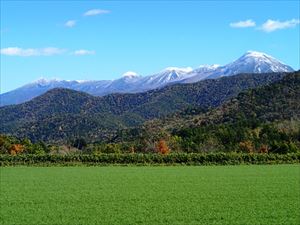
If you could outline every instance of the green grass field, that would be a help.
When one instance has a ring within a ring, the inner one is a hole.
[[[1,174],[0,205],[0,224],[7,225],[20,224],[29,225],[33,224],[40,225],[45,224],[54,225],[67,224],[74,225],[85,224],[89,225],[96,224],[168,224],[173,225],[180,224],[189,225],[196,224],[245,225],[272,224],[276,225],[283,224],[291,225],[300,223],[300,165],[244,165],[242,166],[218,166],[188,167],[183,166],[165,167],[14,167],[0,168]]]

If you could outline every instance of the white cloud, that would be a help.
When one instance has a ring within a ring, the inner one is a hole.
[[[1,53],[2,55],[15,56],[29,57],[30,56],[48,56],[61,54],[65,52],[65,49],[62,49],[53,47],[49,47],[38,49],[31,48],[25,49],[17,47],[7,47],[9,48],[5,48],[1,49]]]
[[[231,27],[236,28],[242,28],[251,27],[255,27],[256,25],[256,24],[253,20],[249,19],[248,20],[242,21],[231,23],[230,24]]]
[[[97,9],[92,9],[88,11],[83,14],[85,16],[93,16],[101,14],[107,14],[111,12],[109,10]]]
[[[44,56],[54,55],[61,54],[65,52],[66,51],[65,49],[61,49],[53,47],[49,47],[41,49],[40,50],[40,55],[46,55]]]
[[[300,23],[300,20],[298,19],[294,19],[285,21],[273,20],[269,19],[264,23],[262,25],[259,29],[260,29],[266,32],[272,32],[281,29],[285,29],[294,27]]]
[[[82,49],[74,51],[75,52],[72,54],[77,55],[79,56],[80,55],[91,55],[95,54],[95,51],[91,50],[87,50]]]
[[[67,27],[71,28],[75,26],[76,24],[76,20],[68,20],[64,25]]]

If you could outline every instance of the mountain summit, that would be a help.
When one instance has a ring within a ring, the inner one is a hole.
[[[216,64],[212,65],[204,65],[194,69],[190,67],[183,68],[173,67],[169,67],[155,74],[145,76],[141,76],[134,72],[126,72],[121,78],[114,80],[88,81],[70,81],[54,79],[55,80],[47,80],[43,79],[38,82],[34,82],[9,92],[0,95],[0,106],[22,103],[42,94],[51,89],[56,88],[67,88],[88,93],[95,96],[101,96],[113,93],[135,93],[163,87],[173,83],[191,83],[206,79],[213,79],[226,76],[230,76],[242,73],[259,73],[282,72],[290,72],[295,71],[289,66],[284,64],[273,57],[261,52],[252,51],[248,51],[238,59],[226,65],[222,66]]]
[[[184,81],[187,83],[194,82],[205,79],[213,79],[225,76],[230,76],[242,73],[259,73],[282,72],[290,72],[295,71],[291,67],[283,63],[271,56],[265,53],[254,51],[248,51],[238,59],[228,64],[223,66],[207,67],[203,67],[204,69],[199,68],[194,70],[192,73],[195,73]]]
[[[278,60],[264,53],[253,51],[249,51],[246,53],[237,60],[230,64],[228,64],[227,68],[229,68],[235,72],[235,74],[243,72],[248,72],[250,71],[254,73],[269,72],[290,72],[294,70],[291,67],[284,64]],[[227,72],[228,76],[231,72]]]

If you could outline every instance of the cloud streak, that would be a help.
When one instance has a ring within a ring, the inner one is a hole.
[[[235,22],[231,23],[230,22],[230,27],[235,28],[240,28],[255,27],[256,25],[256,24],[253,20],[249,19],[248,20]]]
[[[13,47],[9,47],[7,48],[2,48],[1,51],[1,55],[12,56],[28,57],[35,56],[45,56],[60,55],[66,53],[70,53],[68,54],[79,56],[88,55],[92,55],[96,53],[96,51],[92,50],[81,49],[73,51],[68,51],[65,49],[57,48],[53,47],[39,48],[25,48]]]
[[[9,48],[5,48],[1,49],[1,53],[2,55],[13,56],[29,57],[32,56],[48,56],[57,55],[61,54],[65,52],[65,49],[63,49],[52,47],[48,47],[39,49],[29,48],[26,49],[17,47],[7,47]]]
[[[74,55],[79,56],[87,55],[91,55],[95,54],[95,51],[94,50],[90,50],[80,49],[81,50],[77,50],[73,52]]]
[[[69,20],[64,24],[65,26],[66,27],[71,28],[75,26],[77,21],[75,20]]]
[[[264,23],[262,25],[259,29],[263,31],[269,33],[278,30],[291,28],[296,26],[300,24],[300,20],[298,19],[293,19],[285,21],[273,20],[269,19]]]
[[[92,9],[88,11],[83,14],[83,16],[95,16],[101,14],[107,14],[111,12],[109,10],[97,9]]]

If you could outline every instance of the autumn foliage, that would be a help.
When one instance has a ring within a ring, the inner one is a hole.
[[[263,144],[264,145],[261,145],[259,149],[259,153],[268,153],[269,151],[269,147],[267,145]]]
[[[157,152],[162,153],[160,154],[167,155],[170,151],[170,150],[166,143],[166,141],[162,140],[161,140],[157,143],[156,148]]]
[[[239,144],[239,148],[244,152],[249,153],[253,153],[255,149],[253,143],[251,141],[247,140],[247,141],[240,142]]]
[[[20,144],[13,144],[10,149],[10,153],[11,155],[15,155],[23,152],[24,150],[24,146]]]

